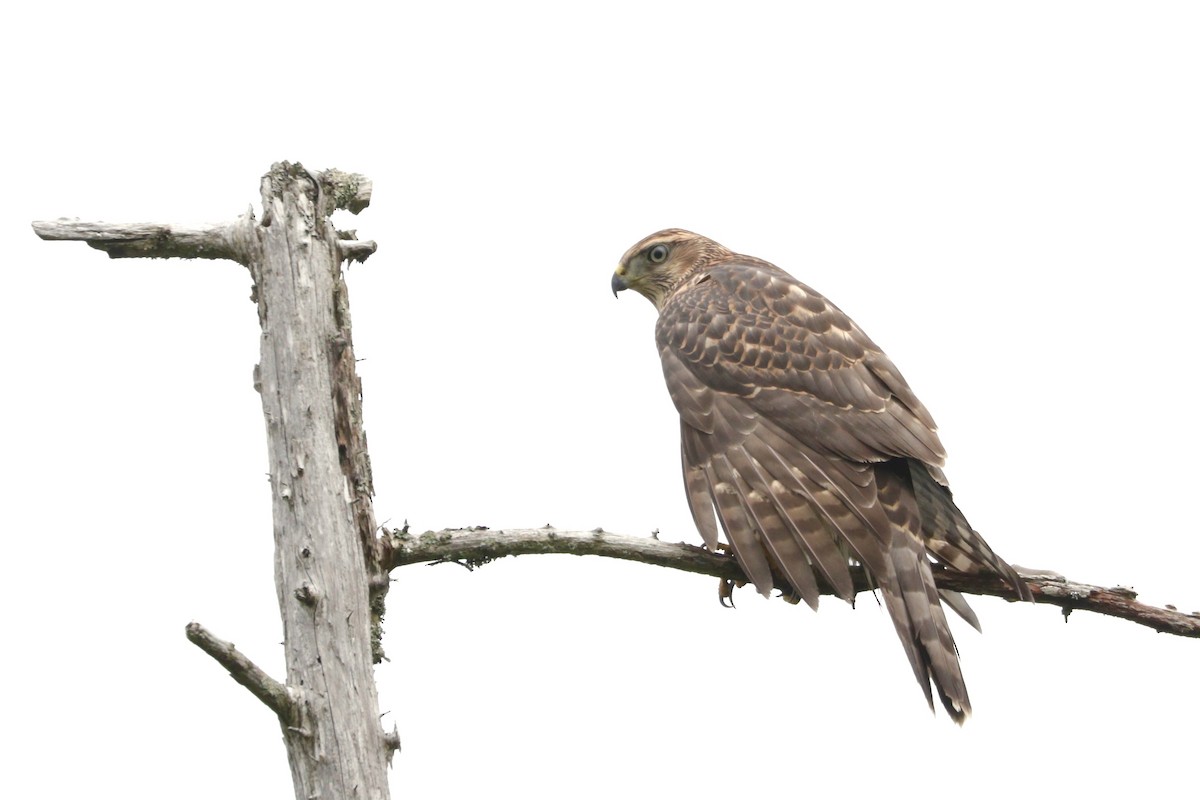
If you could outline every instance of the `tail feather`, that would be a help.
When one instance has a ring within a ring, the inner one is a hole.
[[[940,589],[938,593],[942,603],[951,609],[978,632],[982,633],[981,623],[975,613],[961,593],[946,589]]]
[[[885,602],[916,678],[932,709],[933,703],[931,684],[952,719],[960,725],[971,712],[970,701],[958,661],[958,653],[942,606],[921,535],[921,517],[911,486],[908,464],[904,461],[897,460],[878,465],[876,471],[880,502],[892,523],[892,536],[886,576],[879,582]]]

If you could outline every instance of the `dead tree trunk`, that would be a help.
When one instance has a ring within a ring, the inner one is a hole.
[[[368,565],[373,562],[374,527],[369,469],[354,449],[363,437],[348,434],[347,401],[358,403],[339,240],[327,216],[326,190],[298,167],[275,167],[263,180],[263,222],[252,230],[256,236],[248,262],[255,284],[262,335],[261,359],[256,376],[267,426],[274,519],[276,588],[284,626],[288,687],[293,700],[292,718],[283,724],[297,798],[386,798],[386,745],[378,721],[378,703],[372,668]],[[352,378],[354,386],[338,385],[338,378]]]
[[[275,580],[285,636],[286,680],[282,685],[195,622],[187,627],[188,637],[216,659],[279,716],[298,800],[313,798],[388,798],[386,765],[397,746],[396,736],[381,730],[373,668],[372,588],[378,609],[388,581],[376,547],[370,470],[361,423],[360,386],[355,372],[346,289],[340,272],[343,259],[364,259],[375,247],[335,231],[328,217],[337,206],[357,213],[369,203],[370,184],[363,177],[331,172],[314,175],[299,165],[274,165],[262,181],[263,220],[257,222],[250,212],[229,225],[187,230],[165,225],[99,225],[67,222],[35,223],[37,234],[50,239],[82,239],[116,257],[190,257],[234,259],[250,269],[262,332],[261,359],[255,373],[267,427],[275,543]]]

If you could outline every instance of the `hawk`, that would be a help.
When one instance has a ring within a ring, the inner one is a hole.
[[[860,564],[880,591],[918,682],[933,710],[932,686],[951,717],[960,725],[971,711],[956,648],[939,597],[978,629],[978,621],[961,596],[937,589],[930,561],[963,573],[999,573],[1024,600],[1033,599],[1027,586],[970,525],[955,504],[941,468],[945,455],[931,416],[888,357],[848,316],[817,292],[767,261],[735,253],[702,235],[671,228],[644,238],[625,253],[611,281],[614,293],[630,288],[648,298],[660,313],[654,332],[669,393],[680,414],[684,481],[691,514],[708,550],[719,549],[718,521],[740,567],[764,597],[777,585],[816,609],[822,585],[850,603],[855,592],[849,565]]]

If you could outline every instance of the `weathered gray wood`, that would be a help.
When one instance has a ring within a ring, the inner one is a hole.
[[[280,719],[291,720],[296,712],[296,707],[286,686],[273,679],[246,656],[237,650],[233,644],[219,639],[197,622],[191,622],[186,629],[187,638],[229,671],[230,675],[278,715]]]
[[[683,543],[671,543],[652,538],[621,535],[597,529],[590,531],[568,531],[552,528],[495,530],[480,527],[468,529],[451,529],[414,535],[405,530],[394,530],[386,538],[385,563],[393,568],[416,563],[455,562],[471,569],[507,556],[538,554],[592,555],[633,561],[715,577],[741,585],[748,580],[733,557]],[[1120,618],[1163,632],[1186,637],[1200,638],[1200,612],[1185,613],[1171,607],[1160,608],[1137,602],[1135,591],[1121,587],[1103,587],[1072,581],[1056,573],[1015,567],[1032,591],[1036,603],[1059,606],[1065,616],[1078,609]],[[939,588],[968,594],[997,596],[1016,601],[1015,591],[1003,578],[993,575],[969,575],[940,569],[934,573]],[[856,592],[871,591],[871,585],[861,567],[851,567]],[[787,594],[786,584],[780,580],[775,587]],[[821,587],[825,595],[834,593],[827,587]]]
[[[380,725],[372,658],[368,570],[374,526],[365,443],[349,431],[362,417],[356,412],[352,421],[345,404],[358,398],[357,378],[350,387],[334,382],[354,369],[338,238],[328,219],[330,191],[314,186],[314,177],[298,165],[276,164],[262,180],[263,222],[255,229],[257,249],[247,260],[255,283],[262,333],[261,359],[257,375],[267,427],[276,550],[276,586],[284,627],[288,687],[299,708],[297,724],[283,726],[297,798],[387,798],[386,761],[391,751]]]
[[[35,233],[44,240],[84,241],[90,246],[107,252],[111,258],[134,258],[138,257],[169,258],[173,257],[235,260],[242,264],[250,251],[250,244],[246,239],[247,233],[253,229],[253,214],[249,211],[233,223],[194,227],[157,223],[112,223],[83,221],[63,218],[31,223]]]
[[[261,182],[263,218],[259,223],[251,211],[229,224],[191,227],[152,223],[118,224],[59,219],[32,223],[42,239],[83,241],[116,257],[169,257],[231,259],[250,268],[261,327],[261,359],[255,373],[255,387],[261,394],[267,429],[276,549],[276,587],[285,633],[286,682],[278,683],[229,644],[192,622],[187,637],[222,665],[280,718],[298,800],[345,798],[387,799],[386,765],[399,745],[398,734],[381,730],[373,671],[373,619],[382,616],[382,599],[388,585],[372,507],[373,491],[350,328],[349,303],[340,267],[344,259],[364,260],[376,246],[334,229],[328,217],[336,207],[360,211],[370,202],[370,182],[361,176],[332,171],[317,175],[296,164],[275,164]]]

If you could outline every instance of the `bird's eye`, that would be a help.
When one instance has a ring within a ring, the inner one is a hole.
[[[648,251],[648,257],[651,262],[657,264],[661,264],[667,259],[669,252],[668,248],[662,244],[657,244]]]

